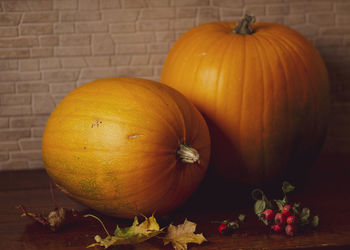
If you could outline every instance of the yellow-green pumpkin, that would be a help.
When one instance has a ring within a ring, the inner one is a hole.
[[[255,184],[267,182],[287,173],[302,173],[303,168],[310,166],[319,152],[326,133],[329,108],[329,85],[326,67],[318,51],[306,38],[291,28],[279,24],[265,23],[253,23],[253,17],[247,16],[240,22],[216,22],[199,25],[185,33],[175,42],[166,59],[162,73],[161,81],[183,93],[202,113],[207,120],[212,140],[212,164],[219,174],[228,179],[246,183]]]
[[[75,89],[64,98],[52,113],[45,128],[42,144],[42,155],[47,173],[66,194],[89,207],[111,216],[130,218],[136,215],[164,214],[182,205],[196,189],[206,172],[209,160],[210,148],[210,136],[204,119],[194,106],[179,92],[163,84],[148,80],[132,78],[109,78],[87,83]]]

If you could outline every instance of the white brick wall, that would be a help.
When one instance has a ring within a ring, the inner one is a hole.
[[[324,150],[325,154],[350,154],[350,1],[340,0],[0,0],[0,170],[43,168],[40,153],[41,136],[49,114],[65,95],[79,85],[96,78],[118,76],[142,77],[159,81],[162,66],[168,51],[175,40],[187,30],[201,23],[219,20],[224,21],[238,20],[245,12],[254,14],[258,21],[279,22],[295,28],[311,40],[320,51],[326,62],[330,74],[332,94],[332,115],[328,138]]]

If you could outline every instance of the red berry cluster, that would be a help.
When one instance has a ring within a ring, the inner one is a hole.
[[[279,212],[275,213],[275,211],[271,209],[266,209],[263,213],[266,220],[272,225],[271,227],[274,232],[278,232],[279,233],[283,231],[284,230],[287,235],[292,236],[296,234],[298,227],[297,225],[298,221],[298,216],[293,213],[293,209],[291,205],[287,203],[283,208],[281,212]]]

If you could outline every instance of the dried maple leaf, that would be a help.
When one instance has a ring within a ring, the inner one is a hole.
[[[95,239],[96,243],[90,245],[87,247],[102,246],[107,248],[113,245],[120,245],[135,244],[140,243],[149,239],[161,233],[163,229],[160,229],[159,225],[153,215],[148,218],[146,216],[144,221],[140,224],[138,221],[137,217],[135,217],[133,223],[130,227],[122,228],[117,226],[113,236],[110,235],[106,229],[105,230],[108,236],[104,239],[100,236],[96,234]],[[91,215],[86,216],[91,216],[99,220],[103,226],[105,228],[102,222],[96,217]]]
[[[168,245],[171,241],[174,249],[179,250],[186,250],[187,248],[187,244],[189,243],[193,243],[200,244],[207,240],[206,239],[203,235],[204,234],[196,234],[194,233],[196,229],[196,223],[189,221],[185,219],[184,223],[177,226],[170,224],[166,235],[163,239],[164,245]]]

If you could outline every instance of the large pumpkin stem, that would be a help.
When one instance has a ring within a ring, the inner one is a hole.
[[[197,150],[188,145],[182,144],[180,144],[177,151],[177,155],[178,157],[182,163],[187,163],[192,164],[198,162],[199,164],[199,154]]]
[[[256,19],[255,18],[254,16],[249,16],[251,15],[246,14],[233,30],[233,33],[244,35],[248,35],[254,33],[254,32],[251,26],[251,23],[254,23]]]

